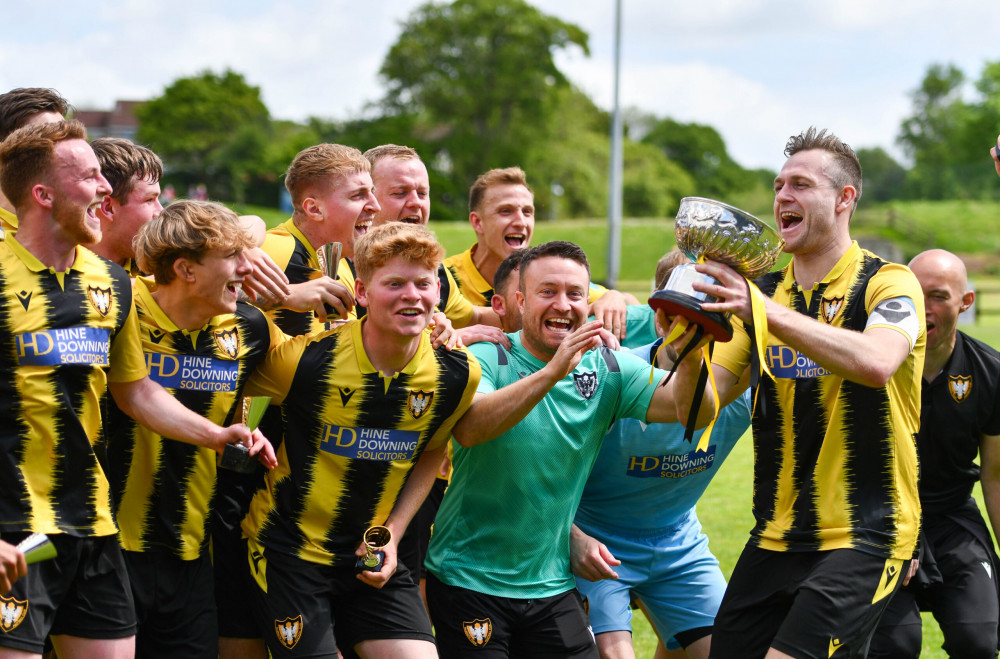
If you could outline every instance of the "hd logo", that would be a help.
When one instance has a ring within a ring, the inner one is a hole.
[[[5,633],[10,632],[17,628],[25,618],[28,608],[28,601],[0,596],[0,629]]]
[[[471,644],[477,647],[485,646],[490,640],[492,633],[492,621],[488,618],[486,619],[476,619],[472,621],[463,621],[462,625],[464,633]]]

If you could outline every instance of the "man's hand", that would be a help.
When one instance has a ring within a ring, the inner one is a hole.
[[[220,454],[224,451],[227,444],[241,444],[249,449],[250,456],[254,457],[269,470],[277,466],[277,462],[273,447],[259,429],[251,431],[245,424],[240,423],[219,429],[211,448]]]
[[[432,348],[437,349],[443,345],[447,350],[451,350],[457,347],[464,347],[459,334],[454,328],[451,322],[443,312],[435,311],[432,315],[428,327],[431,331],[430,337]]]
[[[911,562],[907,573],[903,581],[903,586],[907,586],[912,578],[915,576],[919,569],[919,558],[914,558]]]
[[[243,289],[247,294],[251,301],[265,300],[272,305],[280,306],[290,294],[289,286],[287,277],[280,267],[259,247],[255,247],[245,252],[253,270],[244,280]]]
[[[506,349],[511,349],[511,343],[509,339],[502,329],[490,325],[478,324],[469,326],[456,330],[459,336],[462,345],[468,346],[474,343],[483,342],[488,342],[503,345]]]
[[[553,383],[557,382],[567,376],[578,365],[586,351],[596,348],[601,344],[600,333],[603,327],[602,321],[594,320],[582,325],[563,339],[552,359],[543,367],[542,371],[547,371]]]
[[[24,556],[15,546],[0,540],[0,594],[5,594],[9,592],[18,579],[27,575],[27,564]]]
[[[383,563],[379,572],[374,572],[366,570],[362,570],[356,575],[359,580],[377,589],[381,589],[396,571],[397,565],[398,542],[397,535],[393,533],[389,542],[386,546],[381,549],[384,553]],[[357,549],[355,555],[360,558],[366,555],[365,542],[362,540]]]
[[[327,305],[334,309],[334,313],[341,319],[346,319],[347,315],[354,307],[355,302],[349,288],[341,282],[325,276],[322,276],[302,283],[289,285],[290,295],[281,306],[294,311],[305,312],[314,312],[321,322],[326,322],[328,318],[326,307]]]
[[[621,565],[621,561],[615,558],[603,543],[586,534],[574,524],[571,531],[570,541],[571,555],[571,568],[573,573],[582,578],[593,582],[605,579],[618,579],[618,575],[611,567]]]
[[[618,338],[619,343],[624,342],[626,336],[627,302],[625,295],[618,291],[609,289],[590,306],[589,314],[604,322],[604,327]]]
[[[692,288],[697,291],[709,294],[719,299],[717,303],[703,303],[704,311],[725,312],[731,312],[746,323],[752,323],[752,312],[749,285],[745,278],[727,265],[713,261],[706,261],[695,266],[698,272],[713,276],[721,285],[706,284],[701,282],[692,282]]]

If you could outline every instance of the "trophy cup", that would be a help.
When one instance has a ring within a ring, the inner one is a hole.
[[[385,554],[382,550],[391,540],[391,533],[387,527],[375,525],[368,528],[363,535],[363,540],[366,552],[366,556],[358,557],[355,568],[358,572],[365,571],[378,572],[380,571],[384,560]]]
[[[334,280],[338,280],[338,269],[342,251],[342,244],[339,242],[332,242],[321,246],[317,253],[317,258],[322,274]],[[328,317],[336,318],[339,314],[329,304],[324,304]],[[326,330],[332,329],[333,323],[328,320],[325,324]]]
[[[681,200],[675,223],[675,236],[678,248],[694,261],[714,260],[728,265],[748,279],[752,280],[770,271],[776,262],[784,243],[775,230],[749,213],[717,201],[696,197],[688,197]],[[662,309],[669,316],[681,316],[698,325],[718,342],[728,342],[732,337],[732,327],[728,313],[708,312],[701,309],[702,304],[716,302],[716,297],[693,290],[692,283],[720,284],[714,278],[696,271],[693,263],[675,267],[664,288],[653,293],[648,302],[656,311]]]
[[[257,462],[255,457],[251,457],[248,448],[242,444],[226,444],[222,455],[219,459],[218,466],[235,472],[248,474],[257,471]],[[267,396],[243,397],[242,404],[242,421],[252,431],[257,428],[271,401],[271,397]]]
[[[25,556],[26,564],[30,565],[38,562],[56,557],[57,551],[50,539],[45,534],[39,533],[33,533],[22,540],[15,548]]]

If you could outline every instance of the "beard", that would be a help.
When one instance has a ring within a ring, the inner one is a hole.
[[[94,244],[100,241],[102,236],[99,225],[95,228],[89,221],[86,207],[82,208],[57,196],[53,204],[53,217],[56,223],[75,244]]]

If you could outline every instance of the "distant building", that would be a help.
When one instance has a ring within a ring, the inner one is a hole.
[[[134,140],[138,129],[138,121],[134,113],[135,108],[145,101],[118,100],[111,111],[87,110],[77,110],[73,116],[84,124],[91,140],[103,137],[116,137]]]

